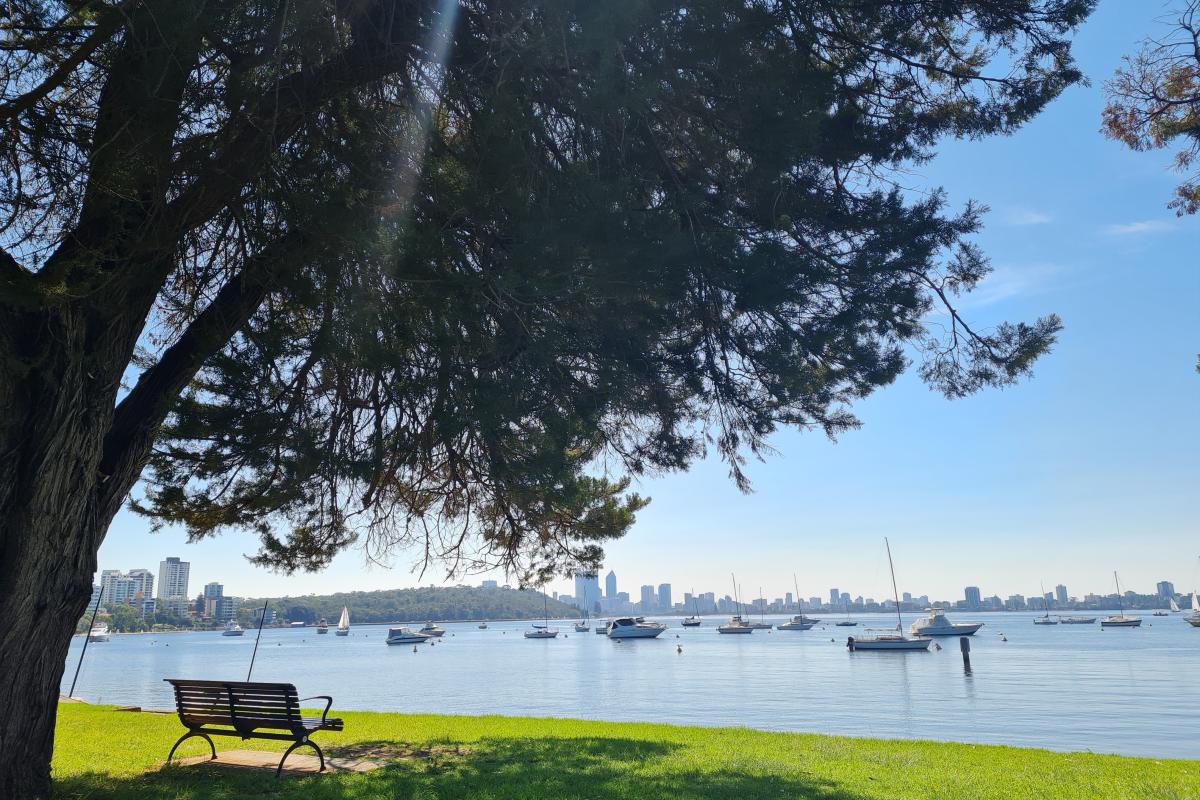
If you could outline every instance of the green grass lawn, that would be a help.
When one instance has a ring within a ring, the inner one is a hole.
[[[61,705],[53,767],[57,797],[144,800],[230,800],[246,798],[300,798],[318,800],[477,800],[509,798],[624,800],[724,798],[750,800],[756,798],[846,800],[921,798],[985,799],[1118,798],[1131,800],[1200,798],[1200,761],[1160,760],[923,741],[895,741],[661,725],[495,717],[465,717],[345,712],[346,731],[315,735],[328,755],[369,745],[398,753],[391,765],[367,774],[332,773],[276,780],[272,775],[199,766],[156,769],[183,729],[175,716],[117,711],[103,706]],[[270,742],[215,738],[218,748],[284,749]],[[194,738],[180,747],[180,756],[207,753],[207,744]]]

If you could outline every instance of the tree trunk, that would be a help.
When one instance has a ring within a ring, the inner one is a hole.
[[[59,687],[66,655],[77,622],[87,606],[97,562],[97,551],[115,511],[97,501],[104,480],[97,469],[119,382],[122,343],[112,342],[101,359],[85,313],[61,309],[49,314],[10,315],[0,323],[0,621],[0,798],[19,800],[49,797],[51,759]]]

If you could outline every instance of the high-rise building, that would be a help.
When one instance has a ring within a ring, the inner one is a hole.
[[[651,585],[643,585],[640,590],[640,597],[641,611],[645,612],[654,608],[656,601],[655,588]]]
[[[605,579],[605,596],[610,600],[615,600],[618,592],[617,585],[617,578],[614,570],[610,570]]]
[[[494,589],[498,587],[498,584],[496,580],[492,580],[483,580],[481,583],[481,588],[488,589]]]
[[[672,608],[672,586],[668,583],[663,583],[658,586],[658,601],[660,609],[668,610]]]
[[[981,608],[981,592],[979,588],[975,586],[967,586],[964,591],[966,607],[973,610]]]
[[[597,573],[576,573],[574,577],[575,587],[575,602],[577,607],[590,611],[600,602],[601,592]]]
[[[786,608],[792,608],[794,600],[792,592],[787,592],[786,591],[784,601]]]
[[[831,588],[829,593],[830,601],[830,605],[838,605],[840,597],[840,593],[838,588]]]
[[[135,569],[126,573],[116,570],[104,570],[101,574],[101,604],[107,606],[133,603],[153,596],[154,574],[144,569]]]
[[[235,598],[226,596],[222,596],[216,599],[211,616],[219,623],[223,623],[231,619],[235,616],[236,605]]]
[[[911,603],[913,599],[911,592],[904,592],[902,595],[903,602],[907,603]]]
[[[1058,584],[1055,588],[1055,599],[1060,604],[1066,604],[1069,599],[1067,588],[1064,584]]]
[[[183,562],[177,557],[168,557],[160,563],[159,574],[158,599],[176,615],[183,616],[187,609],[188,603],[188,584],[190,568],[190,562]]]
[[[218,615],[218,607],[223,597],[223,585],[217,582],[210,582],[203,587],[203,616],[210,618],[216,618]]]
[[[1174,597],[1175,593],[1175,589],[1172,582],[1168,581],[1161,581],[1156,584],[1157,596],[1165,599]]]

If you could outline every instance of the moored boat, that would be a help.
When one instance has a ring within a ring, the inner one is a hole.
[[[478,629],[483,630],[488,629],[488,620],[483,620],[477,625]]]
[[[1077,616],[1069,616],[1063,617],[1059,616],[1059,622],[1064,625],[1069,624],[1077,625],[1084,624],[1095,624],[1097,617]]]
[[[721,634],[749,634],[753,633],[754,628],[745,622],[740,615],[735,615],[731,617],[730,621],[722,625],[718,626],[717,631]]]
[[[641,618],[625,617],[619,617],[612,620],[608,628],[607,634],[610,639],[641,638],[656,638],[667,629],[666,625],[656,622],[648,622]]]
[[[326,618],[321,618],[317,626],[317,634],[328,634],[329,627],[325,619]]]
[[[927,608],[927,615],[913,622],[909,628],[910,633],[917,636],[939,636],[972,635],[985,625],[981,622],[953,623],[946,617],[944,609],[938,608]]]
[[[338,636],[348,636],[350,629],[350,619],[348,609],[349,608],[344,606],[340,616],[338,624],[335,630],[335,634]]]
[[[229,636],[231,637],[244,635],[244,630],[236,620],[231,619],[226,622],[221,636]]]
[[[106,642],[110,641],[110,634],[108,626],[102,623],[92,628],[87,635],[87,639],[92,642]]]
[[[777,629],[782,630],[798,630],[802,631],[811,629],[814,625],[815,621],[801,614],[792,616],[788,622],[777,625]]]
[[[848,637],[846,647],[851,652],[862,650],[869,651],[927,651],[933,639],[927,636],[904,634],[900,609],[900,600],[894,572],[894,566],[887,537],[884,538],[893,588],[897,621],[897,625],[894,630],[873,631],[869,630],[864,631],[865,635],[861,637]]]
[[[425,624],[420,630],[421,633],[432,637],[442,637],[446,631],[437,626],[434,622],[430,621]]]
[[[387,645],[416,644],[423,643],[434,637],[426,635],[408,627],[397,627],[389,629],[385,642]]]
[[[1132,617],[1125,615],[1121,598],[1121,591],[1119,582],[1119,578],[1116,571],[1114,571],[1114,579],[1117,590],[1116,596],[1119,609],[1119,614],[1103,618],[1100,622],[1101,628],[1110,627],[1139,627],[1143,620],[1139,617]]]
[[[557,630],[549,628],[548,623],[548,599],[543,589],[545,624],[539,625],[535,624],[531,625],[531,629],[524,632],[524,638],[529,639],[552,639],[557,637]]]

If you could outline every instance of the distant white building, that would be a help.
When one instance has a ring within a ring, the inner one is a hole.
[[[190,569],[190,562],[183,562],[177,557],[168,557],[160,562],[159,573],[158,599],[177,616],[182,616],[186,613],[188,605],[188,585]]]
[[[102,605],[106,607],[124,604],[132,604],[153,596],[154,575],[147,569],[134,569],[126,573],[116,570],[104,570],[101,574],[100,596]]]

